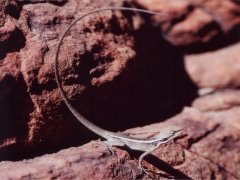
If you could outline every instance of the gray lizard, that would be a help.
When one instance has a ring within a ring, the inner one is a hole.
[[[62,44],[64,38],[70,30],[72,26],[76,25],[76,22],[91,14],[102,11],[112,10],[135,11],[144,13],[153,14],[166,15],[166,14],[149,11],[141,9],[134,8],[120,7],[106,7],[108,8],[103,8],[92,11],[85,14],[73,21],[73,22],[68,28],[63,35],[59,42],[56,54],[55,61],[55,73],[56,81],[62,97],[64,101],[69,109],[78,120],[86,127],[90,130],[106,140],[105,142],[108,147],[117,146],[121,147],[126,146],[133,150],[143,151],[144,153],[140,156],[139,161],[139,166],[142,172],[147,173],[147,170],[142,166],[142,162],[145,156],[146,156],[158,148],[162,144],[166,143],[171,140],[180,135],[182,130],[179,126],[171,125],[165,128],[153,138],[142,139],[129,136],[122,133],[117,133],[105,130],[97,126],[89,121],[78,112],[71,104],[66,94],[63,89],[59,75],[58,67],[59,61],[58,63],[58,58],[61,44]]]

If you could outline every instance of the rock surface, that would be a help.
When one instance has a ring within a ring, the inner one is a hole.
[[[240,58],[239,54],[240,46],[240,42],[235,44],[215,51],[194,55],[186,55],[185,60],[186,69],[193,82],[199,86],[197,87],[203,87],[226,88],[236,88],[240,87]]]
[[[161,178],[226,179],[239,179],[240,175],[238,171],[240,163],[239,104],[239,76],[240,70],[239,45],[240,4],[233,0],[194,1],[182,0],[139,0],[135,1],[119,0],[110,1],[98,0],[40,0],[30,1],[1,0],[0,6],[0,160],[19,160],[57,151],[61,149],[84,144],[84,146],[63,150],[55,154],[46,155],[34,159],[15,162],[1,162],[0,167],[1,177],[10,178],[79,178],[122,178],[126,179],[141,178]],[[127,131],[139,135],[143,132],[150,135],[171,123],[178,123],[185,127],[185,131],[181,137],[157,150],[147,161],[146,165],[151,168],[160,170],[160,175],[141,175],[137,165],[138,153],[121,150],[116,148],[117,156],[111,155],[103,144],[98,142],[85,143],[97,138],[74,119],[61,98],[54,79],[54,59],[57,46],[61,36],[70,23],[85,12],[101,7],[108,6],[133,6],[168,13],[169,16],[152,16],[131,12],[108,12],[95,14],[86,18],[73,27],[61,47],[59,68],[65,91],[73,104],[81,113],[93,122],[104,128],[115,131],[138,127]],[[197,98],[197,90],[202,88],[214,88],[211,93]],[[165,122],[149,125],[161,121]]]
[[[222,46],[226,46],[227,43],[237,41],[239,40],[239,30],[240,16],[238,15],[240,10],[240,2],[233,0],[221,0],[217,1],[199,0],[194,1],[184,0],[180,1],[176,0],[136,0],[140,5],[145,8],[156,11],[164,12],[169,14],[169,18],[163,19],[159,18],[156,21],[163,25],[163,29],[165,33],[167,39],[173,44],[183,49],[188,52],[200,52],[213,49],[218,48]]]
[[[152,170],[156,171],[160,174],[149,173],[148,175],[142,175],[138,167],[137,159],[139,154],[132,151],[128,151],[116,148],[114,148],[116,155],[112,155],[104,144],[99,141],[93,141],[80,147],[76,147],[67,149],[54,154],[50,154],[29,160],[14,162],[0,162],[0,174],[2,179],[21,179],[28,178],[33,179],[37,178],[44,179],[50,179],[54,178],[63,179],[129,179],[134,179],[139,178],[146,179],[151,178],[164,179],[168,178],[183,179],[238,179],[240,175],[239,171],[240,151],[239,147],[240,143],[239,139],[240,135],[240,122],[239,115],[240,109],[237,105],[237,107],[225,110],[202,112],[194,108],[185,108],[182,113],[168,120],[168,122],[160,123],[132,129],[127,131],[135,135],[148,137],[153,135],[169,124],[178,124],[184,126],[185,130],[178,139],[162,146],[153,153],[143,164]]]

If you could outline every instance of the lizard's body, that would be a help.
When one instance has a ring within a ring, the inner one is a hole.
[[[177,126],[172,125],[168,127],[163,129],[160,133],[153,138],[141,139],[125,135],[121,133],[115,133],[101,128],[89,121],[78,112],[71,104],[67,96],[62,87],[59,75],[58,68],[58,56],[60,49],[62,43],[64,38],[67,34],[73,25],[78,21],[91,14],[102,11],[109,10],[116,10],[135,11],[152,14],[160,14],[145,10],[133,8],[119,7],[110,7],[108,8],[98,9],[83,15],[79,18],[74,21],[65,32],[62,37],[59,43],[56,55],[55,62],[55,71],[56,81],[60,91],[62,97],[66,104],[69,109],[78,120],[85,126],[90,130],[106,140],[105,143],[109,146],[119,146],[121,147],[126,146],[133,150],[143,151],[146,152],[142,154],[139,159],[139,164],[140,168],[146,172],[142,165],[142,161],[144,157],[156,149],[161,145],[173,139],[179,135],[182,129]]]

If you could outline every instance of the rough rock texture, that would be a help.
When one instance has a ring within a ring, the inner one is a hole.
[[[154,122],[158,119],[163,119],[181,110],[183,104],[189,103],[196,89],[194,85],[187,76],[183,64],[183,55],[160,35],[159,28],[152,26],[149,15],[144,15],[137,13],[106,12],[92,15],[86,18],[70,30],[70,35],[66,37],[60,53],[60,70],[63,81],[64,87],[73,103],[87,118],[105,128],[117,131],[138,125]],[[10,46],[3,46],[7,48],[2,54],[0,74],[2,86],[1,95],[1,106],[4,107],[1,113],[3,128],[1,139],[1,147],[6,150],[0,152],[0,157],[4,159],[15,159],[16,149],[24,149],[23,156],[38,152],[47,152],[74,144],[85,142],[91,139],[91,133],[83,128],[72,116],[64,104],[55,83],[53,66],[56,49],[61,35],[74,18],[79,17],[82,13],[98,7],[102,7],[103,1],[85,1],[79,2],[73,0],[62,4],[37,2],[31,4],[26,1],[18,3],[20,17],[14,21],[20,32],[13,39],[9,38]],[[128,4],[121,1],[117,1],[103,6],[123,6]],[[167,113],[159,114],[159,108]],[[123,122],[120,127],[115,121]],[[21,41],[15,44],[13,40]],[[178,86],[178,91],[173,90]],[[153,34],[147,37],[146,34]]]
[[[194,82],[200,87],[204,87],[225,88],[235,88],[240,87],[240,58],[239,54],[240,48],[240,42],[235,44],[215,51],[194,55],[189,55],[185,57],[185,63],[186,69],[189,75]]]
[[[216,111],[220,110],[229,109],[235,106],[239,106],[240,104],[240,92],[232,89],[227,89],[225,90],[218,91],[210,95],[204,96],[193,101],[192,106],[202,111]]]
[[[181,144],[171,142],[155,152],[156,158],[150,157],[151,168],[156,167],[163,171],[158,177],[165,178],[170,177],[202,179],[227,178],[239,178],[239,120],[239,93],[235,88],[239,88],[239,49],[239,42],[240,4],[233,0],[192,1],[164,0],[113,1],[97,0],[42,0],[28,1],[0,0],[0,160],[19,160],[57,151],[64,148],[83,144],[96,137],[77,122],[65,106],[55,83],[53,64],[57,45],[62,34],[71,22],[83,13],[99,7],[114,6],[134,6],[168,13],[169,16],[152,16],[131,12],[108,12],[95,14],[76,24],[65,39],[61,48],[59,69],[65,90],[74,106],[91,121],[106,129],[117,131],[163,121],[167,122],[129,130],[135,133],[147,132],[151,134],[170,123],[176,122],[187,128],[183,136],[176,141]],[[133,151],[129,154],[125,151],[117,149],[118,157],[111,156],[102,145],[89,151],[96,141],[78,148],[74,148],[28,161],[12,162],[1,162],[0,173],[6,177],[20,178],[49,177],[78,177],[109,178],[143,178],[137,169],[137,161],[132,159],[138,157]],[[197,97],[197,88],[214,88],[213,92],[205,96]],[[181,112],[185,106],[193,106]],[[58,159],[60,161],[52,161],[47,158]],[[48,165],[42,167],[41,163]]]
[[[186,0],[179,1],[177,0],[137,0],[138,4],[143,7],[151,10],[163,12],[168,13],[170,17],[163,19],[158,17],[156,22],[163,23],[163,29],[167,39],[175,45],[183,49],[188,52],[200,52],[217,48],[224,46],[228,43],[239,40],[239,28],[240,18],[239,14],[240,10],[240,5],[239,1],[231,0],[221,0],[217,1],[199,0],[194,1]]]
[[[104,144],[98,141],[93,141],[80,147],[76,147],[67,149],[54,154],[45,155],[34,159],[17,162],[0,162],[0,174],[2,179],[22,179],[26,178],[35,179],[35,178],[46,179],[56,178],[63,179],[131,179],[141,178],[146,179],[151,178],[164,179],[168,178],[183,179],[238,179],[240,176],[239,170],[240,166],[239,162],[240,160],[240,131],[239,106],[226,110],[202,112],[193,108],[185,108],[182,113],[168,120],[168,122],[155,124],[139,128],[132,129],[127,131],[136,135],[148,137],[165,127],[168,123],[177,124],[184,126],[185,130],[178,139],[162,146],[153,153],[144,163],[149,169],[160,172],[159,174],[149,173],[149,175],[142,175],[139,170],[137,160],[139,153],[132,152],[114,148],[116,155],[112,155]]]

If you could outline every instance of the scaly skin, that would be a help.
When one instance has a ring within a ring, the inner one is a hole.
[[[149,11],[140,9],[123,7],[106,7],[108,8],[103,8],[92,11],[83,15],[77,19],[73,21],[73,22],[68,28],[63,35],[59,42],[56,54],[55,63],[55,73],[56,81],[62,97],[65,103],[69,109],[78,120],[86,127],[90,130],[106,140],[103,142],[109,146],[107,147],[118,146],[122,147],[126,146],[133,150],[144,151],[144,153],[140,156],[139,161],[139,166],[141,170],[147,173],[146,169],[143,168],[142,163],[145,156],[146,156],[156,149],[162,144],[166,143],[171,140],[178,136],[182,130],[180,127],[172,125],[164,129],[153,139],[140,139],[118,133],[111,132],[101,128],[89,121],[78,112],[71,104],[66,94],[63,89],[59,75],[58,66],[58,58],[61,45],[63,42],[64,38],[70,30],[77,22],[81,20],[88,15],[103,11],[114,10],[131,11],[135,11],[143,13],[159,15],[165,15],[167,14]]]

